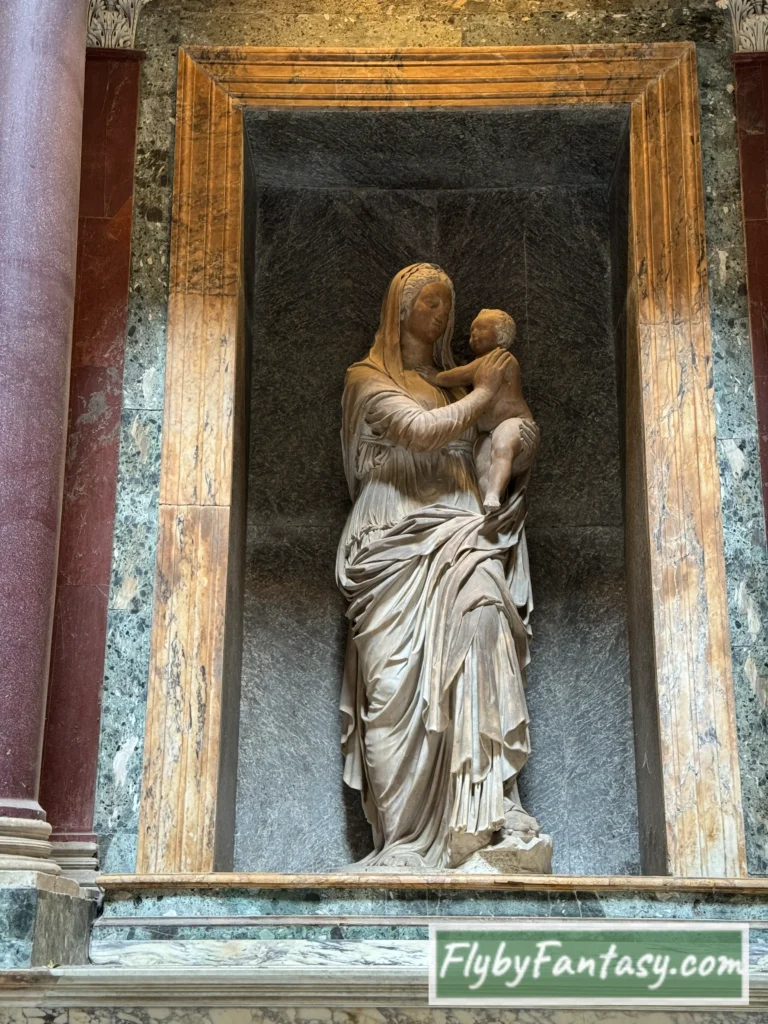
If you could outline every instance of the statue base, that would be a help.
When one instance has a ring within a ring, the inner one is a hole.
[[[508,833],[496,842],[476,851],[455,867],[437,868],[409,863],[407,854],[398,863],[369,865],[358,862],[334,870],[328,873],[359,873],[405,875],[465,874],[490,875],[551,874],[553,844],[550,836],[541,834],[526,841],[515,833]]]
[[[551,874],[553,844],[550,836],[542,834],[527,841],[514,833],[509,833],[497,843],[493,843],[473,853],[466,861],[451,870],[451,873],[484,875],[495,874],[511,875],[526,874]]]

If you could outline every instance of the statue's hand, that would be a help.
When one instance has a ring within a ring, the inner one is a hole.
[[[511,354],[503,349],[494,349],[493,351],[482,357],[475,372],[474,389],[486,392],[489,399],[495,396],[504,379],[504,375],[512,360]]]
[[[539,431],[536,425],[524,419],[520,425],[519,435],[522,445],[522,451],[518,461],[527,467],[532,463],[537,454],[540,440],[540,436]]]

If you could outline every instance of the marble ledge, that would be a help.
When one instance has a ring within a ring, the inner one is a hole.
[[[67,1009],[75,1007],[166,1006],[172,1007],[231,1006],[316,1006],[320,1003],[340,1006],[373,1006],[427,1004],[427,980],[425,967],[406,964],[378,965],[355,961],[356,955],[353,950],[345,963],[305,965],[297,972],[295,963],[284,963],[261,968],[222,966],[202,971],[199,965],[178,967],[122,967],[95,965],[34,971],[0,972],[0,1006]]]
[[[428,966],[428,942],[424,940],[368,940],[358,941],[282,939],[270,940],[207,940],[194,939],[177,941],[92,941],[90,959],[94,965],[121,967],[177,967],[196,965],[211,967],[249,967],[261,969],[273,967],[400,967],[426,972]]]
[[[393,890],[457,890],[510,892],[572,892],[576,891],[638,893],[690,893],[755,894],[768,898],[768,879],[747,877],[692,877],[637,875],[577,875],[573,874],[521,875],[468,875],[458,871],[432,874],[381,874],[374,872],[326,873],[192,872],[167,873],[105,874],[100,877],[100,886],[116,895],[112,898],[134,898],[135,893],[175,894],[197,890],[216,894],[234,890],[370,890],[382,892]]]
[[[367,1015],[361,1009],[372,1006],[371,1017],[378,1024],[428,1023],[425,1012],[444,1024],[467,1021],[466,1011],[428,1011],[427,944],[422,942],[423,951],[410,958],[410,962],[385,965],[368,963],[354,951],[336,951],[321,964],[313,966],[286,962],[258,967],[212,966],[202,971],[200,966],[126,967],[92,965],[34,971],[0,972],[0,1020],[5,1024],[25,1024],[28,1015],[58,1020],[59,1013],[71,1008],[70,1024],[111,1024],[128,1019],[135,1024],[150,1024],[159,1019],[221,1024],[228,1019],[222,1015],[222,1008],[238,1007],[231,1024],[254,1024],[258,1021],[338,1020],[331,1009],[296,1011],[298,1007],[356,1008],[349,1020],[362,1024]],[[750,972],[750,1010],[768,1007],[768,974],[761,971]],[[517,1021],[517,1011],[472,1009],[474,1024]],[[551,1017],[548,1011],[525,1011],[524,1019],[530,1024],[539,1020],[566,1024],[565,1005]],[[686,1014],[687,1024],[724,1021],[723,1013]],[[726,1019],[732,1024],[743,1018],[731,1009]],[[5,1015],[3,1007],[23,1010],[17,1017]],[[413,1012],[399,1010],[387,1012],[387,1007],[414,1007]],[[249,1012],[248,1007],[265,1007],[265,1013]],[[611,1011],[610,1024],[617,1024],[619,1018]],[[574,1022],[584,1022],[584,1012],[574,1017]],[[107,1014],[97,1011],[99,1007],[112,1008]],[[184,1013],[183,1006],[194,1010],[194,1015]],[[667,1018],[654,1015],[659,1024]],[[131,1007],[129,1016],[120,1007]],[[170,1008],[160,1014],[159,1007]]]
[[[156,942],[130,941],[93,942],[89,956],[93,965],[118,968],[179,968],[197,966],[211,969],[226,968],[250,968],[256,971],[267,971],[277,968],[341,968],[401,969],[426,974],[429,966],[429,938],[425,936],[417,940],[290,940],[187,940]],[[751,975],[768,974],[768,931],[753,931],[750,937],[749,961]]]
[[[768,894],[745,895],[696,892],[681,893],[597,892],[586,889],[561,893],[513,891],[455,891],[425,888],[412,890],[375,890],[271,889],[151,893],[106,891],[103,911],[95,930],[102,940],[139,938],[156,941],[164,938],[236,939],[285,937],[293,925],[292,938],[308,938],[308,928],[328,928],[330,938],[344,938],[344,928],[355,926],[356,939],[394,937],[377,930],[388,921],[397,928],[424,927],[425,918],[570,919],[718,920],[768,922]],[[419,937],[406,930],[396,937]]]

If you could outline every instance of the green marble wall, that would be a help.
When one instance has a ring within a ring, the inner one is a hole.
[[[96,905],[93,900],[24,884],[25,874],[20,872],[16,874],[16,883],[0,887],[0,972],[46,966],[52,963],[63,964],[82,964],[87,961],[90,927],[96,912]],[[2,1009],[0,1009],[0,1024],[2,1024]]]
[[[139,940],[242,939],[422,939],[427,937],[425,918],[474,917],[695,920],[765,922],[768,917],[768,894],[738,895],[703,893],[669,893],[651,894],[631,891],[507,892],[434,890],[316,889],[193,890],[164,892],[108,891],[94,935],[94,941]],[[332,919],[359,918],[360,925]],[[237,917],[238,924],[213,919]],[[308,919],[298,924],[288,921],[299,917]],[[187,919],[175,924],[174,918]]]

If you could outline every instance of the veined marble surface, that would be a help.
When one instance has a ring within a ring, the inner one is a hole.
[[[103,941],[95,937],[91,944],[90,961],[96,965],[122,967],[169,967],[198,965],[202,967],[250,967],[259,969],[277,967],[352,967],[369,966],[374,968],[401,967],[424,972],[428,970],[428,940],[373,940],[353,941],[305,940],[209,940],[204,939],[157,941]],[[750,965],[753,973],[768,973],[768,932],[752,929],[750,936]]]
[[[66,878],[29,872],[17,872],[16,881],[0,887],[0,972],[41,967],[54,961],[67,964],[81,964],[87,961],[89,935],[96,904]],[[13,877],[8,871],[7,878]]]
[[[279,926],[281,916],[311,915],[320,924],[325,917],[342,916],[358,919],[368,916],[407,917],[540,917],[768,921],[768,896],[761,894],[663,893],[653,894],[616,890],[598,893],[589,891],[556,892],[375,889],[255,889],[167,891],[161,893],[108,890],[99,927],[112,926],[115,919],[131,919],[131,927],[142,928],[146,918],[163,919],[163,928],[174,929],[174,918],[260,917],[262,924]],[[207,936],[196,928],[195,936],[247,938],[247,934],[222,936],[219,929]]]
[[[252,940],[200,940],[133,942],[129,941],[103,942],[95,938],[91,944],[90,958],[93,964],[133,967],[198,965],[231,967],[246,966],[258,968],[275,967],[355,966],[390,967],[399,966],[426,972],[428,968],[428,942],[424,940],[367,941],[287,940],[258,941]]]
[[[24,1024],[34,1017],[51,1024],[147,1024],[160,1020],[173,1024],[294,1024],[298,1021],[331,1021],[338,1024],[536,1024],[541,1021],[556,1024],[629,1024],[634,1021],[661,1024],[734,1024],[765,1019],[768,976],[753,974],[751,981],[751,1010],[667,1011],[660,1009],[629,1011],[604,1010],[461,1008],[429,1008],[427,969],[404,966],[376,966],[348,963],[342,967],[326,964],[319,966],[216,967],[184,966],[138,967],[97,966],[43,970],[28,978],[10,977],[0,989],[0,1024]]]
[[[529,1009],[514,1010],[393,1007],[372,1007],[348,1009],[304,1005],[299,1007],[231,1007],[157,1008],[135,1007],[51,1009],[39,1014],[40,1018],[60,1024],[154,1024],[159,1020],[169,1024],[309,1024],[754,1024],[765,1019],[764,1011],[722,1010],[692,1012],[680,1011]],[[29,1024],[28,1010],[19,1006],[0,1010],[0,1024]]]

